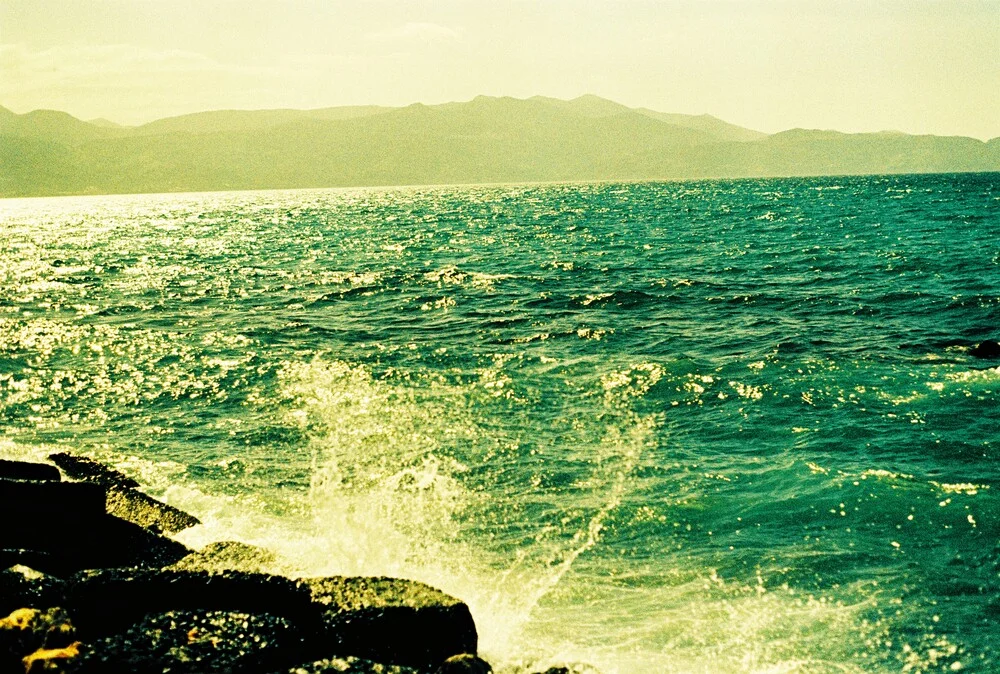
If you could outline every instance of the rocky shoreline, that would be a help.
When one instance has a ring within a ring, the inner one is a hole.
[[[167,535],[200,523],[195,517],[148,497],[128,477],[95,461],[63,453],[50,455],[51,464],[0,460],[0,501],[8,515],[0,523],[0,617],[0,673],[19,672],[170,674],[234,673],[247,674],[484,674],[493,670],[477,654],[477,631],[468,607],[461,601],[421,582],[394,578],[338,577],[291,579],[263,572],[275,558],[269,551],[237,542],[219,542],[194,552]],[[570,668],[553,668],[545,674],[570,674]]]

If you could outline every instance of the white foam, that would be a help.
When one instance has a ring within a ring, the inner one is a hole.
[[[524,494],[522,498],[554,498],[550,505],[585,512],[560,528],[534,530],[533,537],[502,541],[492,540],[489,527],[469,518],[489,511],[499,519],[498,536],[521,515],[496,508],[467,478],[476,447],[488,433],[470,410],[469,397],[479,395],[488,404],[501,404],[481,382],[503,376],[501,361],[464,386],[392,373],[377,375],[368,369],[329,358],[288,366],[280,376],[281,395],[309,440],[299,461],[313,465],[309,491],[283,490],[216,493],[213,483],[193,480],[179,464],[119,456],[112,462],[170,503],[196,514],[204,523],[177,536],[193,548],[218,540],[237,540],[272,549],[280,557],[273,570],[295,576],[345,575],[388,575],[424,581],[468,602],[480,633],[480,650],[500,674],[542,671],[550,666],[584,662],[604,674],[662,672],[730,673],[865,672],[855,665],[859,630],[867,630],[876,644],[882,627],[864,624],[863,615],[879,601],[877,594],[847,587],[836,596],[808,596],[787,587],[770,588],[762,577],[750,584],[701,568],[696,558],[609,562],[601,545],[607,528],[630,495],[635,469],[666,435],[662,416],[636,414],[634,404],[664,376],[660,367],[643,362],[594,381],[591,398],[600,431],[582,447],[557,447],[589,467],[575,487],[583,496]],[[7,442],[0,447],[4,455],[32,453]],[[470,448],[463,464],[452,450],[459,445]]]

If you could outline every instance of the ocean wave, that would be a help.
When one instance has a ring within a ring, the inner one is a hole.
[[[607,292],[589,294],[582,298],[578,298],[574,301],[580,306],[598,308],[613,306],[624,308],[640,308],[658,300],[655,296],[640,290],[618,290]]]

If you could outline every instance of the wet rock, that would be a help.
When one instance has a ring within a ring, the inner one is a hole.
[[[320,578],[295,582],[277,576],[236,571],[108,569],[81,572],[71,579],[64,593],[64,604],[74,612],[85,641],[111,636],[128,628],[150,613],[191,610],[239,612],[256,615],[265,614],[286,619],[304,636],[304,653],[320,659],[325,656],[352,656],[380,663],[432,669],[453,655],[475,652],[477,636],[467,605],[423,583],[387,578]]]
[[[36,609],[22,608],[14,611],[0,621],[0,671],[14,671],[19,660],[29,653],[37,648],[39,644],[33,644],[34,634],[30,627],[31,623],[40,612]]]
[[[75,631],[66,611],[60,608],[52,608],[44,611],[32,608],[21,608],[10,613],[6,618],[0,619],[0,671],[16,671],[18,664],[27,656],[37,650],[63,648],[75,641]]]
[[[51,454],[49,458],[70,477],[102,486],[107,491],[106,504],[108,513],[122,519],[157,532],[175,533],[201,523],[198,519],[172,506],[163,503],[139,491],[137,482],[117,471],[85,457],[77,457],[64,453]]]
[[[535,674],[601,674],[590,665],[579,663],[568,666],[554,666],[547,669],[543,672],[539,672]]]
[[[198,519],[172,506],[162,503],[135,489],[123,489],[116,487],[108,487],[107,498],[107,507],[110,514],[155,531],[170,533],[175,533],[201,523]]]
[[[303,580],[300,585],[308,588],[314,601],[325,609],[323,616],[325,632],[333,654],[354,656],[378,662],[422,668],[432,668],[454,655],[477,652],[477,633],[468,607],[461,601],[425,584],[407,580],[388,578],[329,577]]]
[[[288,620],[271,615],[221,611],[174,611],[161,614],[148,615],[123,633],[88,643],[86,650],[67,671],[72,674],[106,674],[110,672],[129,672],[133,674],[207,674],[219,672],[237,672],[248,674],[286,668],[303,657],[301,636]]]
[[[308,634],[318,634],[322,625],[320,608],[312,603],[309,591],[290,580],[277,576],[231,571],[216,573],[201,571],[125,569],[103,569],[81,572],[70,579],[64,594],[65,605],[73,611],[85,641],[119,632],[140,620],[146,614],[185,610],[224,611],[271,615],[287,619]]]
[[[285,674],[419,674],[420,670],[402,666],[379,663],[355,657],[348,656],[341,658],[329,658],[292,668]]]
[[[0,512],[17,513],[17,517],[0,517],[0,546],[4,551],[0,558],[4,567],[16,563],[27,563],[41,570],[58,574],[67,574],[86,568],[129,566],[162,566],[174,563],[191,552],[180,543],[161,536],[141,525],[107,514],[107,488],[100,482],[65,482],[54,480],[22,480],[0,479]]]
[[[261,573],[267,573],[279,564],[275,554],[263,548],[234,541],[213,542],[200,550],[188,555],[174,564],[170,568],[177,570],[196,570],[217,571],[234,570]]]
[[[236,542],[216,542],[195,553],[158,531],[176,531],[199,522],[194,518],[135,491],[136,482],[94,461],[58,454],[51,457],[67,475],[83,482],[62,482],[58,472],[39,464],[0,461],[0,504],[18,517],[0,518],[0,570],[0,615],[12,611],[0,624],[0,672],[29,670],[71,674],[221,672],[331,672],[399,674],[489,674],[489,665],[475,656],[478,635],[466,604],[422,583],[398,579],[333,577],[293,581],[258,571],[275,568],[279,560],[268,550]],[[80,628],[80,643],[66,612]]]
[[[472,654],[466,653],[451,657],[444,661],[435,672],[435,674],[492,674],[492,668],[488,663],[477,656]]]
[[[64,582],[59,579],[22,565],[15,565],[0,572],[0,615],[6,615],[18,608],[44,608],[60,603]]]
[[[159,535],[142,527],[109,515],[85,523],[80,530],[60,535],[60,541],[48,549],[68,562],[75,561],[74,571],[85,569],[125,567],[148,567],[157,568],[174,563],[191,552],[181,543]]]
[[[52,674],[69,674],[68,668],[80,654],[81,642],[73,642],[65,647],[49,649],[40,649],[22,659],[22,663],[26,674],[38,674],[45,672]]]
[[[63,452],[51,454],[48,458],[66,474],[73,479],[89,481],[106,486],[110,485],[133,488],[138,488],[139,484],[134,480],[115,470],[89,458],[83,457],[77,457]]]
[[[100,485],[85,483],[27,480],[6,480],[0,480],[0,509],[5,513],[17,513],[17,517],[4,517],[0,523],[4,530],[16,531],[41,522],[53,525],[76,522],[86,518],[104,515],[106,511],[105,491]],[[8,540],[4,539],[5,547],[14,547]]]
[[[157,568],[174,563],[191,552],[181,543],[158,535],[142,527],[108,515],[59,514],[49,513],[45,516],[39,516],[36,510],[13,522],[0,522],[0,540],[4,544],[17,546],[16,552],[8,549],[6,557],[19,563],[28,562],[44,571],[60,575],[67,575],[83,569],[134,566],[153,567]],[[72,483],[54,483],[66,486]]]
[[[82,532],[83,536],[95,548],[88,554],[79,556],[87,563],[81,568],[145,567],[160,568],[176,562],[188,555],[192,551],[178,541],[159,535],[139,525],[107,514],[99,520],[91,523],[88,531]]]
[[[82,559],[90,551],[88,547],[95,524],[107,517],[104,512],[104,489],[98,485],[66,482],[0,480],[0,512],[17,513],[16,517],[7,516],[0,518],[0,545],[5,551],[6,561],[27,562],[53,572],[66,568],[85,566],[88,562]],[[31,560],[30,552],[43,554]]]
[[[61,475],[58,469],[51,465],[38,463],[7,460],[0,460],[0,479],[5,479],[35,481],[61,481]]]
[[[969,354],[976,358],[985,359],[1000,359],[1000,343],[994,340],[986,340],[970,350]]]
[[[20,548],[12,548],[8,549],[0,549],[0,568],[8,568],[14,566],[23,566],[49,574],[60,576],[68,575],[77,570],[71,565],[67,565],[62,560],[51,554],[45,552]],[[2,603],[2,589],[0,589],[0,603]],[[0,587],[2,587],[2,581],[0,581]]]

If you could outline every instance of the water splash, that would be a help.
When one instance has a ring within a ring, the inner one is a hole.
[[[425,391],[374,377],[368,369],[341,361],[316,360],[308,364],[291,365],[282,373],[285,393],[295,401],[289,415],[308,433],[313,473],[308,499],[317,534],[324,538],[324,562],[315,565],[313,572],[379,575],[417,575],[437,567],[451,556],[442,549],[457,539],[456,519],[471,496],[463,487],[457,476],[467,469],[447,451],[446,442],[469,442],[477,431],[458,411],[454,391],[441,384]]]

